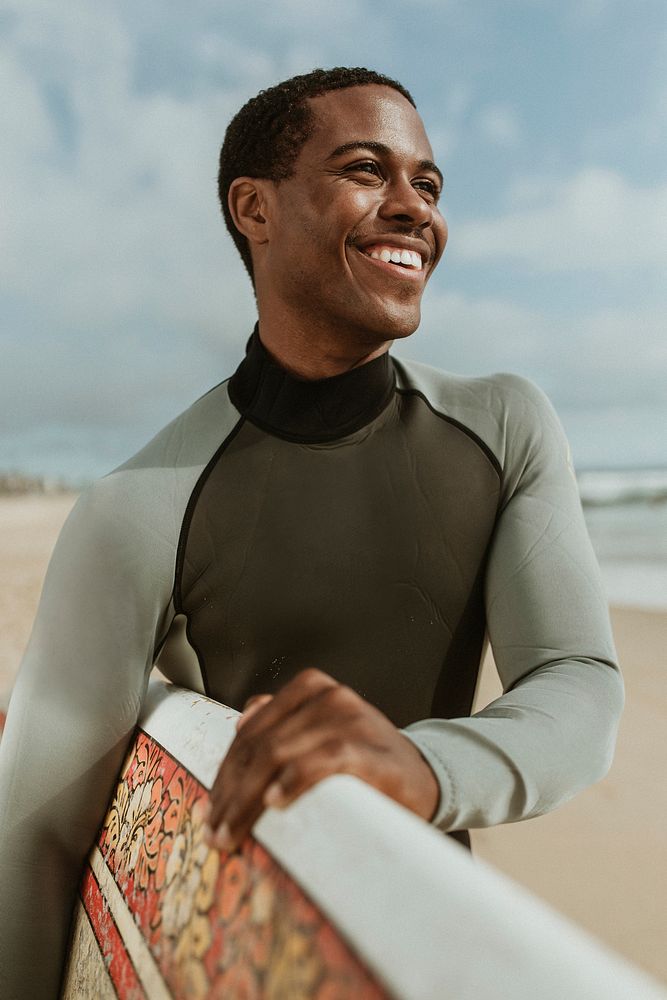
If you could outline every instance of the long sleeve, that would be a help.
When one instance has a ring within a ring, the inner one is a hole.
[[[4,999],[56,997],[74,894],[83,862],[99,824],[139,712],[162,613],[159,589],[152,578],[157,560],[146,561],[146,542],[138,546],[136,514],[112,481],[102,481],[79,500],[63,530],[49,568],[34,628],[12,697],[0,753],[0,993]],[[167,541],[153,537],[152,544],[158,562],[169,557]]]
[[[505,375],[501,382],[515,401],[503,429],[504,495],[488,557],[485,594],[488,633],[504,694],[471,718],[423,720],[405,729],[435,771],[442,792],[434,823],[445,829],[475,828],[516,821],[545,813],[571,798],[576,792],[604,776],[610,765],[623,696],[600,574],[586,530],[565,438],[552,408],[540,391],[524,380]]]
[[[73,904],[83,864],[101,822],[138,717],[152,664],[174,618],[173,595],[178,542],[188,501],[205,464],[238,418],[222,387],[205,395],[164,429],[126,464],[95,484],[81,496],[62,531],[49,566],[33,630],[12,696],[0,750],[0,993],[1,1000],[56,1000],[59,987]],[[180,683],[192,679],[181,672]]]

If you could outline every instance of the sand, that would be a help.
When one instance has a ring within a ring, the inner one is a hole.
[[[626,705],[621,724],[614,762],[607,777],[552,813],[529,821],[472,832],[475,854],[493,864],[617,950],[662,980],[667,981],[667,787],[667,739],[667,690],[665,683],[667,639],[667,613],[612,607],[612,623],[626,687]],[[497,677],[486,663],[480,693],[481,705],[500,693]]]
[[[473,832],[474,854],[492,863],[614,948],[659,978],[667,982],[667,905],[664,898],[667,885],[667,741],[663,738],[667,721],[667,691],[664,680],[667,639],[667,614],[614,607],[612,620],[626,683],[627,701],[614,764],[608,777],[554,813],[535,820]],[[75,496],[0,497],[0,637],[0,711],[5,707],[18,664],[29,635],[48,559],[63,521],[74,503]],[[486,662],[477,702],[484,705],[500,692],[492,662]]]

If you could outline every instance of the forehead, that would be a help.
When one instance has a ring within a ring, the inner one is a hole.
[[[331,92],[310,99],[310,105],[315,114],[316,123],[314,133],[304,145],[301,153],[314,156],[326,155],[339,146],[349,142],[368,140],[382,143],[398,154],[419,159],[432,159],[432,150],[422,121],[417,111],[402,94],[390,87],[377,85],[364,85]]]

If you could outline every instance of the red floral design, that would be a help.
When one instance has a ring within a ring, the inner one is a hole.
[[[100,834],[99,848],[153,954],[167,984],[174,995],[211,1000],[252,1000],[256,998],[302,1000],[378,1000],[387,996],[316,907],[256,841],[248,837],[238,853],[230,854],[210,849],[203,836],[203,812],[208,793],[179,763],[140,730],[122,772],[115,797]]]

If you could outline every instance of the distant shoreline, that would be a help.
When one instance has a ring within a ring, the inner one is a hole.
[[[81,491],[81,485],[77,486],[64,480],[45,476],[31,476],[16,472],[0,472],[0,496],[8,497],[15,496],[44,496],[61,495],[77,493]]]

